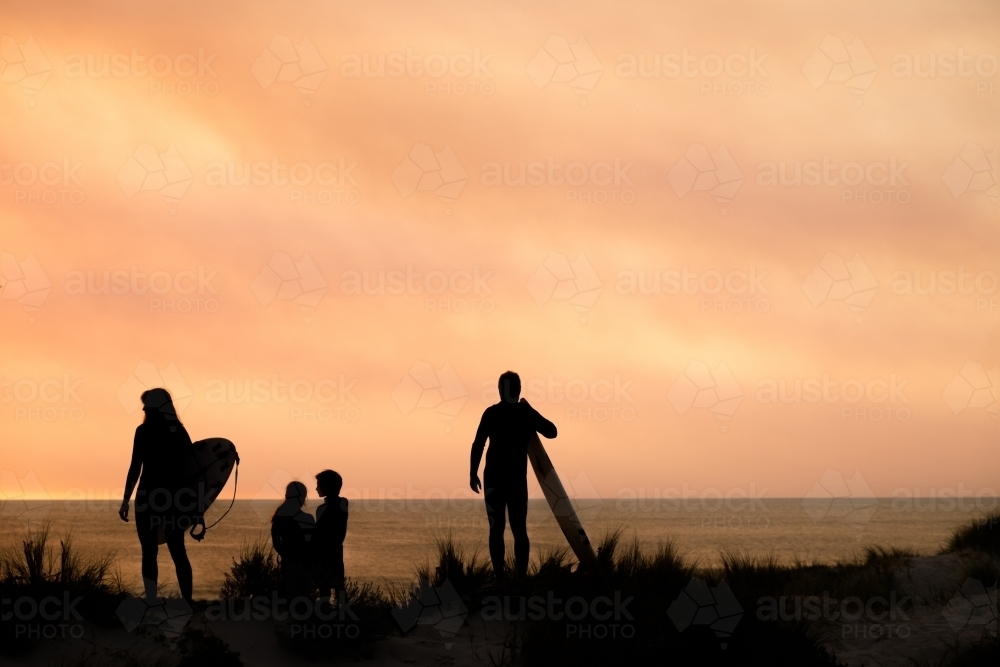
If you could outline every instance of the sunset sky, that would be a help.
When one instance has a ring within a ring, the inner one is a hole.
[[[91,3],[17,3],[0,9],[3,71],[0,83],[0,436],[3,497],[120,497],[143,388],[170,388],[192,437],[227,436],[241,453],[240,498],[279,496],[283,482],[334,467],[352,496],[469,497],[468,450],[483,409],[496,400],[496,378],[508,368],[521,374],[527,399],[560,429],[548,452],[576,495],[750,493],[801,498],[827,474],[861,478],[874,496],[996,493],[1000,484],[997,371],[1000,354],[1000,212],[997,201],[997,147],[1000,142],[1000,14],[994,1],[964,3],[960,21],[951,3],[772,3],[754,9],[729,3],[420,3]]]

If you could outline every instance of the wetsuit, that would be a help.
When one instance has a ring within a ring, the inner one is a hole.
[[[526,526],[527,506],[527,452],[530,439],[536,432],[548,438],[554,438],[557,434],[556,426],[541,415],[525,401],[512,403],[502,401],[485,409],[472,448],[473,469],[477,471],[487,439],[489,440],[483,483],[486,508],[490,525],[489,548],[494,569],[498,574],[504,571],[505,547],[504,543],[505,517],[509,520],[514,540],[516,570],[521,576],[527,572],[529,543]]]

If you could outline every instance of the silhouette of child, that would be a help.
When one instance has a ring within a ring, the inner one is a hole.
[[[345,574],[343,545],[346,535],[348,516],[348,500],[339,496],[343,483],[341,475],[331,470],[325,470],[316,475],[318,495],[326,499],[317,509],[317,518],[312,545],[316,568],[317,583],[319,588],[321,601],[328,601],[332,590],[337,592],[338,596],[342,595]]]
[[[307,487],[301,482],[293,481],[286,486],[285,500],[276,510],[271,521],[271,533],[273,547],[280,557],[281,579],[280,586],[282,593],[292,596],[309,594],[309,585],[308,570],[309,547],[316,524],[313,516],[302,509],[306,499]]]

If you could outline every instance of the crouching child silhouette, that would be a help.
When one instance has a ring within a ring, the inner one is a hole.
[[[282,595],[289,597],[310,595],[311,589],[309,571],[309,547],[312,540],[315,524],[313,516],[303,510],[307,493],[307,487],[301,482],[293,481],[286,486],[285,500],[276,510],[271,521],[271,533],[273,546],[280,558],[280,579],[279,590]]]
[[[344,542],[346,535],[348,516],[348,500],[339,496],[343,483],[341,475],[331,470],[325,470],[316,475],[318,495],[325,498],[324,502],[317,508],[315,529],[311,546],[313,555],[314,569],[321,602],[328,602],[332,591],[336,592],[335,600],[344,603],[343,595],[345,574],[344,563]]]

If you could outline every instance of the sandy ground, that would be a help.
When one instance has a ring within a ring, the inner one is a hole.
[[[986,592],[986,612],[963,625],[962,618],[970,609],[955,595],[969,581],[964,571],[974,557],[967,553],[912,558],[896,575],[900,592],[912,602],[900,616],[875,623],[828,623],[822,627],[826,646],[848,667],[888,667],[922,665],[947,665],[958,646],[980,638],[990,622],[996,629],[996,591]],[[444,637],[433,626],[419,625],[405,635],[396,635],[376,643],[360,662],[376,667],[439,665],[447,667],[483,666],[501,663],[506,627],[496,623],[485,623],[473,613],[453,637]],[[87,665],[124,665],[126,655],[141,659],[139,664],[155,665],[159,657],[169,665],[179,653],[162,634],[140,628],[130,634],[122,628],[87,628],[84,638],[46,642],[27,656],[17,659],[0,657],[0,666],[75,666],[86,656],[91,657]],[[263,621],[206,621],[203,614],[195,614],[190,622],[197,627],[205,627],[239,653],[246,667],[300,666],[355,663],[359,657],[338,657],[318,660],[288,652],[281,647],[274,623]]]
[[[370,656],[343,656],[321,659],[298,655],[281,648],[274,623],[267,621],[205,621],[203,615],[195,614],[190,622],[192,626],[206,628],[237,652],[246,667],[273,667],[277,665],[295,667],[322,664],[353,664],[360,657],[362,662],[373,667],[399,667],[419,665],[442,665],[446,667],[479,667],[496,663],[502,652],[506,627],[494,622],[488,624],[472,615],[454,636],[444,637],[434,627],[418,625],[404,636],[393,636],[374,644]],[[170,665],[179,657],[179,650],[161,633],[141,629],[130,633],[121,628],[95,628],[87,626],[84,638],[44,642],[28,655],[17,658],[0,656],[0,667],[28,666],[73,667],[89,656],[88,666],[101,667],[108,665],[136,665],[125,658],[137,658],[140,664],[156,665],[160,658]]]
[[[419,665],[441,665],[447,667],[478,667],[491,664],[491,655],[495,660],[501,655],[505,631],[495,623],[485,624],[475,616],[471,616],[455,636],[444,638],[431,626],[417,626],[404,636],[393,636],[375,644],[372,656],[363,663],[376,667],[399,667]],[[229,644],[230,648],[240,653],[246,667],[272,667],[276,665],[315,665],[316,661],[297,656],[292,657],[279,647],[272,628],[268,623],[230,622],[209,623],[211,630]],[[351,662],[351,658],[340,658],[329,661],[343,664]]]
[[[911,598],[912,606],[902,615],[872,624],[832,624],[825,629],[829,638],[827,646],[841,662],[850,667],[871,666],[886,667],[947,664],[955,655],[956,649],[981,638],[990,624],[987,618],[992,614],[992,629],[996,632],[996,590],[987,593],[986,604],[993,609],[984,616],[972,617],[964,621],[964,613],[969,610],[962,598],[956,596],[968,579],[964,570],[974,557],[970,554],[952,553],[943,555],[911,558],[906,567],[896,573],[898,585],[903,594]],[[976,604],[985,601],[975,598]]]

